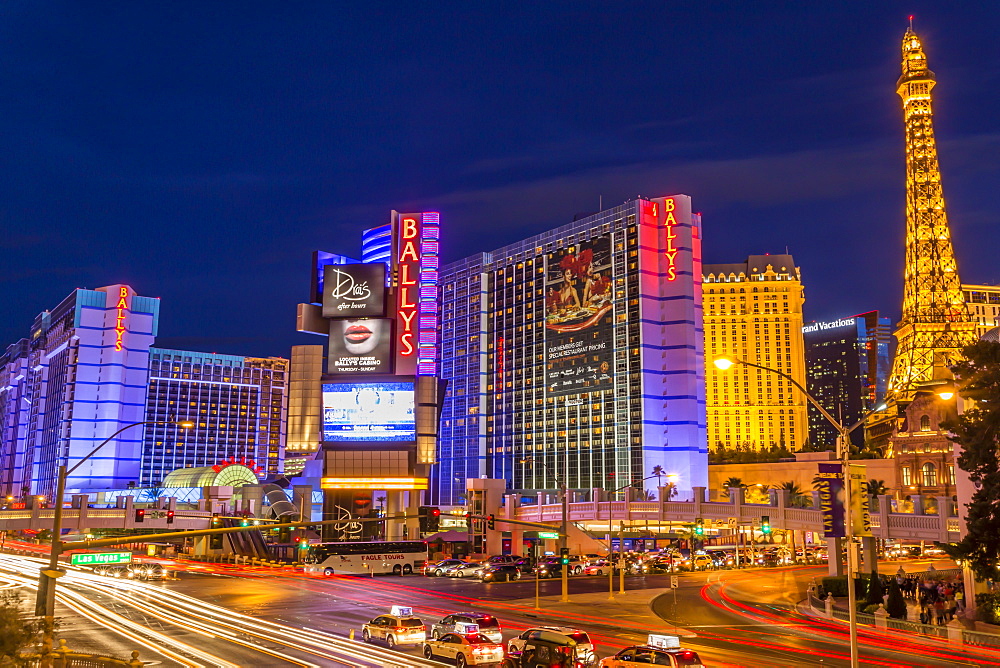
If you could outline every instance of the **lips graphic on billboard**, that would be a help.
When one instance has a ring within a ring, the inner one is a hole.
[[[385,285],[386,265],[382,263],[327,265],[324,269],[324,277],[322,290],[323,318],[348,318],[353,319],[385,316]]]
[[[328,365],[328,374],[338,374],[391,373],[392,367],[391,349],[393,320],[389,318],[375,318],[371,319],[353,319],[331,320],[330,327]]]

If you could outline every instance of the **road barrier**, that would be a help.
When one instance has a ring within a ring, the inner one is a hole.
[[[67,647],[65,639],[60,639],[58,647],[51,652],[39,654],[25,654],[18,656],[16,661],[8,656],[0,657],[0,668],[14,667],[25,668],[116,668],[120,667],[141,668],[145,663],[139,659],[139,651],[135,650],[131,651],[131,660],[125,660],[105,656],[73,652]]]

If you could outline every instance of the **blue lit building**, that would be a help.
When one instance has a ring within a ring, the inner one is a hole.
[[[44,311],[35,318],[27,337],[7,347],[0,359],[0,494],[21,497],[39,495],[51,498],[55,491],[58,465],[73,466],[96,446],[126,425],[138,422],[194,421],[193,430],[179,430],[175,425],[157,424],[128,428],[80,466],[67,480],[67,491],[122,489],[137,485],[157,486],[172,469],[211,466],[226,461],[252,465],[262,475],[280,472],[283,455],[287,406],[287,359],[258,358],[151,348],[158,329],[159,299],[137,295],[129,285],[113,285],[92,290],[76,289],[51,311]]]
[[[879,315],[878,310],[832,321],[807,323],[803,327],[808,390],[824,408],[846,425],[851,425],[860,420],[865,413],[880,404],[885,397],[890,369],[890,350],[892,324],[890,318]],[[834,447],[837,437],[836,430],[815,407],[809,405],[809,423],[810,441],[814,447]],[[860,428],[851,433],[852,442],[859,447],[864,444],[864,430]]]
[[[17,496],[54,494],[58,466],[76,461],[123,426],[144,420],[149,351],[158,327],[159,299],[137,295],[128,285],[114,285],[91,290],[78,288],[53,309],[36,316],[27,337],[8,347],[0,360],[0,493]],[[140,426],[123,433],[77,469],[67,480],[67,489],[122,487],[139,479],[143,432]]]
[[[430,503],[443,506],[464,504],[467,478],[487,477],[505,479],[510,490],[556,490],[556,475],[571,490],[616,489],[630,484],[649,490],[672,481],[680,491],[707,485],[707,465],[701,277],[701,221],[685,195],[648,199],[636,199],[488,253],[478,254],[444,266],[441,273],[441,376],[447,381],[436,467],[433,471]],[[658,466],[665,477],[637,482],[651,476]]]

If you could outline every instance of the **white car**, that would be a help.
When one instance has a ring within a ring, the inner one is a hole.
[[[479,563],[466,562],[464,563],[452,566],[445,570],[444,575],[448,577],[466,578],[469,577],[477,577],[484,566]]]
[[[426,627],[419,618],[408,615],[387,614],[379,616],[363,625],[362,638],[366,643],[375,640],[383,640],[390,648],[403,644],[423,644],[426,639]]]

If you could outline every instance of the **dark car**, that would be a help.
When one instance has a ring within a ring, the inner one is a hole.
[[[514,563],[504,563],[500,564],[493,564],[484,566],[480,572],[480,578],[482,582],[492,582],[511,581],[518,580],[521,575],[520,570]]]
[[[533,571],[535,563],[533,559],[529,557],[523,557],[514,562],[516,566],[517,566],[521,573],[530,573]]]
[[[561,577],[563,567],[560,560],[556,559],[557,560],[551,560],[540,563],[535,567],[534,572],[537,578],[546,578]],[[569,569],[568,574],[572,575],[573,571]]]
[[[427,576],[443,576],[446,570],[454,566],[458,566],[464,563],[463,560],[457,559],[444,559],[440,560],[427,562],[423,570],[423,574]]]
[[[484,563],[487,564],[514,563],[520,558],[514,555],[495,555],[488,558]]]

